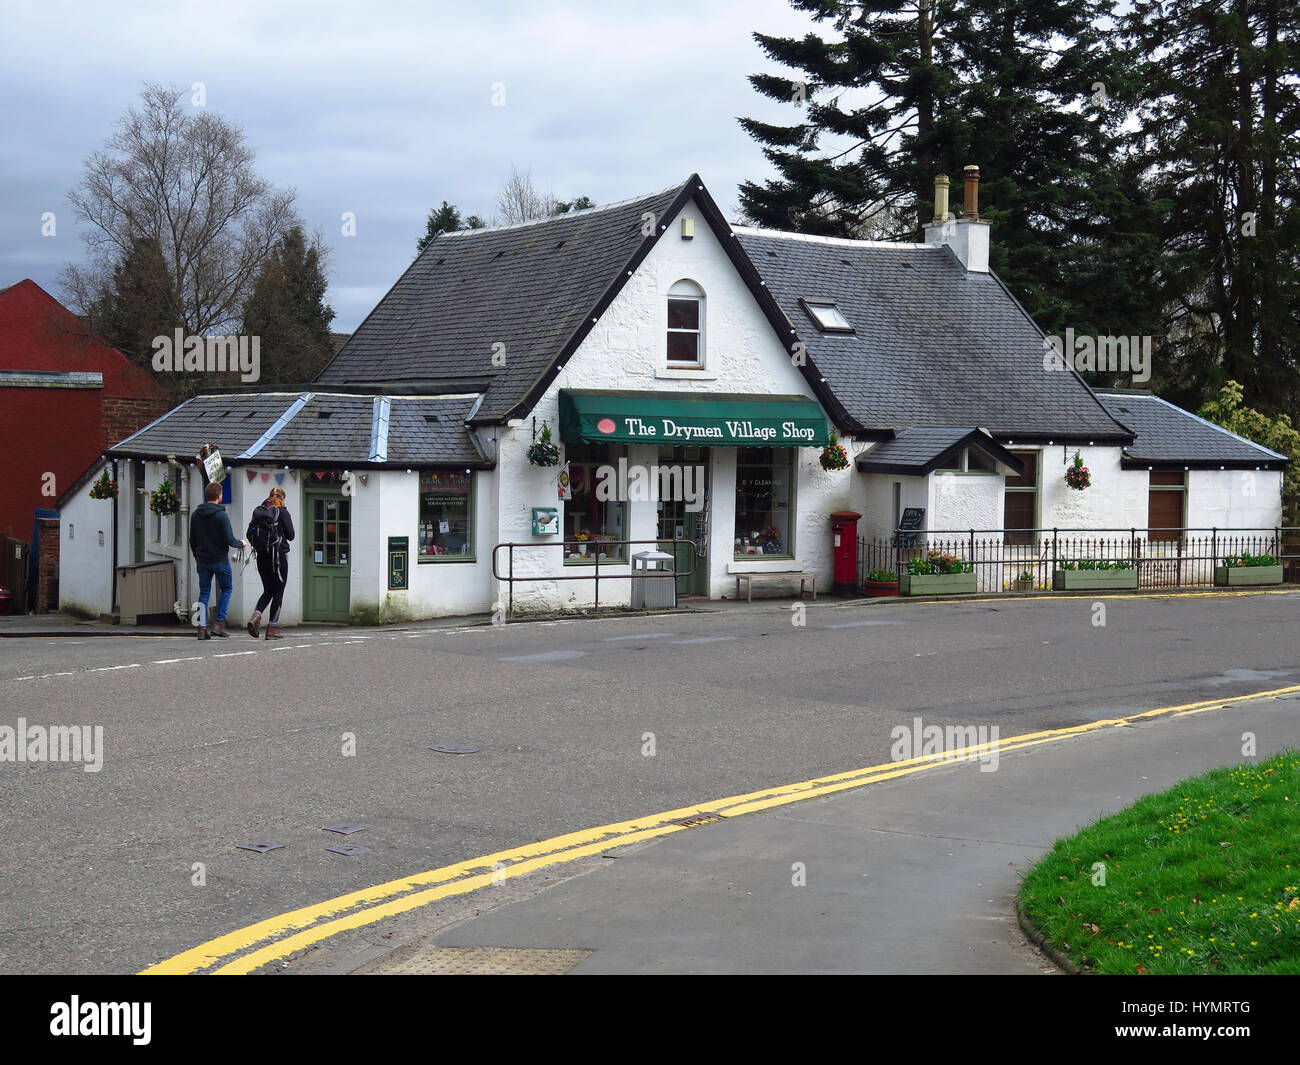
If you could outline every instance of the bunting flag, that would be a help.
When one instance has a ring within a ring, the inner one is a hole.
[[[312,476],[318,481],[322,479],[325,475],[323,471],[313,471]]]
[[[299,475],[297,469],[293,469],[289,471],[290,477],[293,483],[297,483]]]
[[[360,479],[363,486],[368,486],[369,473],[364,473],[360,475]]]
[[[256,471],[249,468],[246,472],[247,478],[250,483],[254,481],[256,477]]]
[[[285,476],[285,472],[278,472],[274,475],[277,485],[282,485],[284,481]]]
[[[261,472],[261,478],[264,483],[269,482],[271,475],[269,472]]]

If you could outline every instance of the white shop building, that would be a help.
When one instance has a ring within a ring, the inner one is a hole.
[[[986,224],[971,218],[935,224],[923,244],[881,244],[728,226],[697,176],[685,184],[633,200],[526,224],[442,234],[411,265],[316,381],[297,392],[199,395],[106,453],[122,489],[116,503],[88,498],[94,469],[62,499],[62,595],[92,612],[110,611],[116,563],[175,560],[178,599],[195,599],[184,525],[203,488],[193,456],[204,443],[219,447],[229,469],[226,505],[237,533],[274,482],[283,486],[297,528],[283,622],[396,620],[487,612],[511,597],[515,611],[579,609],[593,605],[598,567],[601,605],[627,603],[629,594],[629,555],[661,545],[677,555],[680,595],[731,597],[738,573],[805,571],[832,585],[832,513],[857,511],[862,536],[889,535],[907,508],[921,508],[925,530],[1078,527],[1277,525],[1284,458],[1146,394],[1095,393],[1074,372],[1045,369],[1043,335],[988,267]],[[160,519],[140,503],[165,478],[182,483],[182,513]],[[254,566],[237,575],[231,618],[245,618],[260,588]],[[1061,473],[1076,451],[1090,468],[1094,484],[1081,493],[1067,489]],[[546,426],[560,450],[560,466],[535,466],[527,454]],[[851,468],[826,471],[819,460],[833,431],[849,453]]]

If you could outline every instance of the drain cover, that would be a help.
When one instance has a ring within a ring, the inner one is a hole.
[[[280,849],[284,847],[284,844],[266,841],[256,841],[254,842],[236,845],[237,849],[243,849],[252,851],[263,854],[275,849]]]
[[[332,852],[350,856],[368,853],[370,849],[364,846],[345,844],[338,844],[326,848],[326,850]]]
[[[322,830],[336,833],[344,835],[348,835],[365,829],[361,826],[347,823],[341,823],[330,826],[325,826]]]
[[[722,819],[721,815],[707,813],[703,813],[677,819],[673,819],[666,823],[680,825],[686,827],[691,827],[702,824],[719,821]]]
[[[478,752],[480,748],[472,745],[452,744],[437,744],[429,747],[429,749],[436,752],[454,754],[469,754]]]

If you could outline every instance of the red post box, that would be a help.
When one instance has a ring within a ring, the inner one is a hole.
[[[840,511],[831,514],[834,566],[832,591],[838,594],[857,595],[857,524],[862,515],[851,511]]]

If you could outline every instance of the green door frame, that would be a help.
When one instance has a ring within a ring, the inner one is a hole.
[[[304,512],[302,520],[302,575],[303,621],[350,621],[351,517],[351,496],[345,496],[338,487],[306,485],[304,489]],[[318,551],[322,561],[315,561]]]
[[[131,484],[133,501],[132,512],[132,563],[142,563],[145,559],[145,526],[148,519],[146,515],[145,474],[145,460],[133,460]]]
[[[701,513],[707,515],[711,509],[711,449],[699,448],[700,458],[687,460],[684,456],[685,448],[674,448],[672,459],[659,458],[659,462],[670,462],[682,465],[700,465],[704,472],[705,508],[703,512],[694,512],[686,510],[684,501],[660,501],[657,519],[659,536],[668,537],[657,545],[661,550],[673,553],[672,535],[679,526],[682,530],[682,538],[698,542],[698,547],[692,548],[690,544],[677,544],[675,567],[679,571],[695,569],[692,575],[677,577],[677,596],[707,596],[709,588],[708,555],[708,518],[700,520]]]

